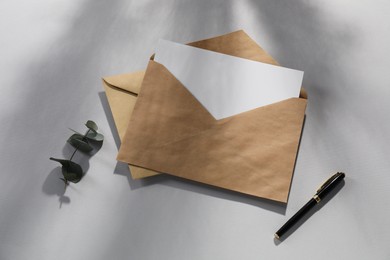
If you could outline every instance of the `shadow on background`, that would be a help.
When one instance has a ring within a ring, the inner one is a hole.
[[[99,92],[98,95],[105,114],[113,137],[117,148],[119,151],[121,141],[117,130],[116,128],[114,119],[109,105],[107,97],[105,93],[106,92]]]
[[[238,202],[254,206],[280,214],[285,215],[287,204],[271,200],[248,195],[241,193],[201,183],[166,174],[161,174],[140,179],[134,180],[131,176],[127,163],[118,162],[113,174],[118,174],[127,177],[131,189],[134,190],[145,187],[150,185],[159,184],[174,188],[209,196],[212,197]]]
[[[51,50],[49,55],[37,63],[32,64],[25,76],[29,83],[25,106],[20,109],[24,111],[40,111],[30,127],[34,129],[40,129],[42,124],[46,124],[48,128],[56,129],[57,120],[48,121],[53,111],[44,107],[48,96],[55,100],[68,100],[72,105],[64,116],[63,121],[72,122],[73,115],[79,112],[83,105],[84,99],[74,93],[88,96],[91,91],[90,86],[101,88],[98,77],[110,71],[109,67],[114,59],[120,57],[121,52],[127,48],[127,55],[135,56],[130,65],[125,66],[127,57],[115,60],[121,65],[124,72],[145,65],[152,50],[152,42],[159,38],[165,38],[182,42],[196,40],[242,28],[246,29],[245,24],[233,23],[228,16],[234,16],[233,3],[229,9],[227,4],[221,12],[217,5],[206,1],[179,3],[171,3],[173,12],[160,15],[157,8],[153,8],[154,2],[148,2],[143,6],[144,10],[150,10],[150,16],[138,16],[137,5],[130,5],[128,10],[122,9],[125,1],[100,2],[86,1],[69,30],[58,40],[60,44]],[[329,105],[332,101],[345,95],[343,87],[345,79],[344,75],[339,75],[334,67],[340,55],[349,49],[353,43],[353,38],[348,28],[342,28],[338,31],[328,30],[321,21],[319,11],[304,1],[263,1],[245,1],[261,26],[265,28],[275,47],[273,56],[283,65],[299,69],[307,69],[304,82],[309,95],[309,103],[313,104],[311,111],[311,119],[323,123],[319,124],[312,123],[311,127],[317,128],[319,136],[324,130],[323,125],[329,121]],[[131,180],[127,166],[118,163],[114,173],[126,176],[132,189],[159,183],[177,188],[254,205],[283,214],[287,207],[275,203],[196,183],[165,175],[156,176],[143,180]],[[99,92],[99,97],[102,104],[117,146],[120,142],[104,94]],[[10,136],[26,136],[23,125],[24,114],[20,113],[14,117],[11,129],[21,132],[11,133]],[[152,19],[159,24],[165,22],[170,25],[157,26],[148,32],[142,26],[148,20]],[[46,194],[53,193],[47,186],[55,175],[52,170],[45,182],[43,190]],[[334,92],[328,91],[329,85],[335,82],[328,79],[337,79],[339,84]],[[148,42],[148,49],[138,42],[141,39]],[[45,135],[39,136],[34,136],[25,139],[44,139]],[[339,45],[329,45],[329,37]],[[88,160],[83,160],[85,169],[89,168]],[[220,13],[225,14],[221,20],[216,19]],[[19,148],[16,152],[11,149],[10,153],[19,155]],[[68,148],[64,148],[64,156],[69,154]],[[36,95],[37,92],[46,93],[45,96]],[[106,64],[101,62],[105,58],[110,61]],[[198,22],[206,24],[209,26],[202,26]],[[165,28],[177,28],[177,30],[170,30]],[[204,10],[216,10],[209,13]],[[136,55],[138,51],[145,55]],[[81,115],[90,114],[83,111]]]
[[[69,204],[71,201],[69,197],[65,195],[66,189],[71,188],[72,183],[70,182],[66,187],[64,182],[60,178],[64,178],[62,174],[62,170],[61,166],[57,167],[51,171],[43,183],[42,190],[45,194],[50,195],[56,195],[59,197],[60,207],[61,208],[63,204]],[[79,150],[75,151],[77,149],[68,143],[65,144],[62,150],[63,158],[58,159],[70,159],[74,153],[72,161],[80,165],[83,171],[83,179],[87,173],[89,169],[89,161],[95,153],[96,154],[102,147],[104,141],[102,142],[89,141],[89,144],[94,148],[90,153],[86,153]]]
[[[28,65],[18,68],[20,76],[15,82],[15,89],[20,96],[20,105],[4,119],[4,136],[9,136],[8,143],[24,140],[25,147],[43,147],[39,153],[13,145],[7,147],[7,158],[13,163],[23,162],[17,170],[22,173],[17,179],[35,184],[37,177],[33,174],[23,174],[32,171],[45,179],[42,188],[43,193],[52,196],[57,196],[65,203],[70,203],[70,199],[65,196],[61,176],[61,168],[56,166],[46,178],[46,167],[55,167],[52,163],[38,165],[52,153],[52,145],[57,143],[58,136],[62,136],[63,125],[67,126],[79,123],[80,118],[89,118],[92,113],[100,113],[96,93],[101,90],[100,76],[141,69],[146,65],[148,58],[153,50],[153,44],[159,37],[181,42],[187,42],[225,33],[252,25],[254,29],[249,34],[256,32],[259,27],[266,28],[268,34],[262,37],[271,38],[275,46],[274,53],[270,52],[282,65],[300,69],[306,69],[304,84],[308,92],[311,106],[310,127],[319,133],[315,136],[322,136],[328,125],[332,127],[330,115],[334,115],[330,105],[345,96],[345,77],[337,71],[338,57],[353,46],[353,38],[348,28],[328,31],[320,19],[321,13],[310,6],[310,2],[300,0],[286,1],[261,0],[235,1],[126,1],[122,0],[106,1],[96,1],[89,0],[81,2],[76,10],[66,22],[66,28],[58,35],[50,38],[54,41],[44,47],[44,52],[24,62]],[[15,185],[16,192],[7,198],[7,203],[2,209],[2,233],[7,235],[12,244],[19,244],[22,237],[35,238],[39,235],[39,226],[47,213],[46,209],[32,199],[27,199],[35,187],[29,184],[27,189],[20,189]],[[131,179],[127,165],[118,163],[114,173],[127,176],[131,190],[158,183],[176,188],[207,195],[254,205],[285,215],[286,206],[263,200],[165,175],[157,176],[138,181]],[[128,230],[124,230],[110,239],[103,238],[107,247],[107,255],[101,255],[102,259],[111,259],[113,251],[127,259],[129,254],[143,251],[137,247],[137,243],[129,244]],[[118,137],[111,117],[107,116],[115,142],[119,146]],[[11,172],[15,167],[10,164],[3,167]],[[244,5],[238,10],[234,9],[239,2]],[[327,89],[333,86],[336,90],[332,92]],[[336,141],[344,142],[341,135]],[[332,45],[329,41],[330,37],[336,44]],[[247,12],[254,15],[246,18]],[[43,146],[41,140],[48,140]],[[126,225],[129,219],[120,224]],[[62,153],[68,155],[68,149]],[[69,244],[76,245],[76,240]]]
[[[60,204],[59,207],[61,208],[63,203],[64,204],[69,204],[71,201],[69,197],[65,195],[66,189],[64,182],[59,178],[63,178],[62,173],[61,167],[55,167],[49,174],[45,180],[42,187],[42,191],[47,195],[52,196],[58,196]]]
[[[329,15],[317,5],[308,1],[297,0],[289,1],[280,1],[264,0],[260,1],[250,0],[247,3],[258,17],[260,23],[267,33],[266,37],[272,39],[272,50],[271,55],[283,66],[305,71],[303,85],[308,93],[308,114],[309,132],[314,132],[317,137],[314,142],[322,143],[315,152],[320,156],[329,157],[328,150],[323,149],[328,146],[332,150],[333,143],[339,145],[344,143],[349,139],[340,134],[340,118],[343,114],[339,110],[349,111],[349,104],[344,100],[354,94],[354,90],[349,81],[349,76],[345,74],[345,57],[349,56],[356,46],[357,28],[343,23],[336,27],[337,21],[329,21]],[[321,139],[334,132],[339,133],[331,135],[335,140],[332,144]],[[346,153],[339,154],[345,157]]]
[[[205,184],[189,180],[183,179],[179,177],[169,175],[165,175],[166,177],[159,180],[161,184],[175,188],[180,189],[213,197],[237,202],[246,204],[254,206],[270,211],[280,214],[285,215],[286,209],[287,204],[271,200],[248,195],[234,191],[229,190],[218,187]]]

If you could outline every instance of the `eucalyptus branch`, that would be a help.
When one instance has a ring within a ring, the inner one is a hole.
[[[69,160],[71,161],[76,152],[78,151],[80,144],[77,144],[75,151],[74,151]],[[88,130],[84,135],[82,139],[88,143],[88,141],[86,137],[91,130],[89,128]]]
[[[76,183],[80,181],[83,176],[83,171],[80,165],[72,161],[73,158],[77,151],[81,151],[86,153],[90,153],[93,149],[89,142],[90,141],[101,142],[104,140],[104,136],[96,131],[99,129],[95,122],[88,120],[85,125],[88,129],[84,135],[81,134],[71,129],[75,133],[68,138],[67,142],[72,145],[75,149],[71,156],[69,160],[50,157],[50,159],[58,162],[62,164],[62,170],[63,178],[59,178],[64,181],[65,185],[65,190],[67,185],[71,182]]]

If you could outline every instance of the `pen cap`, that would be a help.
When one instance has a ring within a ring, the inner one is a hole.
[[[318,190],[316,195],[322,199],[324,198],[344,179],[346,173],[338,172],[335,174],[324,183]]]

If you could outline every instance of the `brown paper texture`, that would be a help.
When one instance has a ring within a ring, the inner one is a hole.
[[[221,120],[215,120],[170,72],[157,62],[150,61],[142,83],[136,104],[132,103],[133,113],[124,136],[117,160],[123,161],[135,166],[158,172],[162,172],[200,182],[252,195],[282,202],[287,202],[306,106],[306,98],[294,98],[256,109]],[[278,64],[241,30],[230,34],[190,44],[194,46],[254,60]],[[301,91],[301,97],[306,97],[305,91]]]
[[[118,75],[110,77],[103,78],[103,84],[105,91],[120,139],[122,141],[130,119],[132,112],[134,108],[144,75],[145,71]],[[138,167],[129,165],[130,172],[133,178],[137,179],[155,175],[159,173]]]

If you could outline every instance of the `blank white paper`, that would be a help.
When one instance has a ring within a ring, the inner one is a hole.
[[[303,71],[295,70],[227,55],[165,40],[159,40],[156,50],[154,60],[167,68],[217,120],[231,116],[290,98],[299,96],[301,86],[303,78]]]

